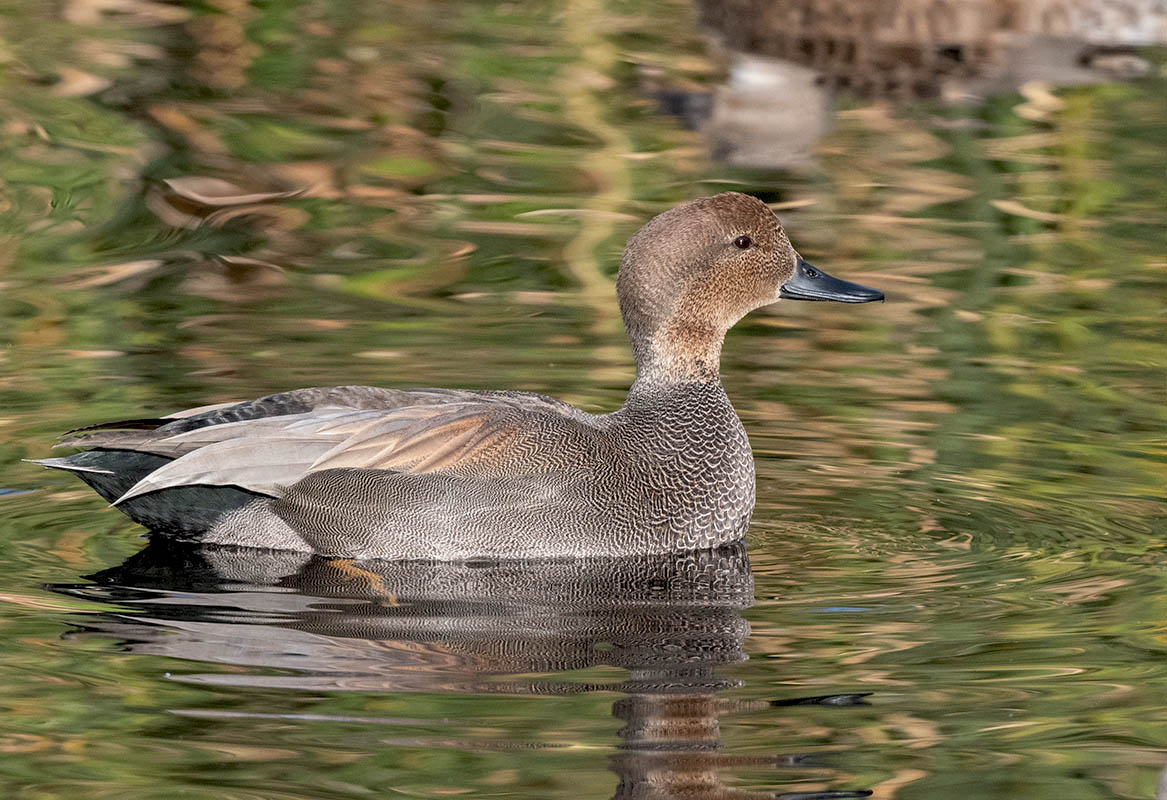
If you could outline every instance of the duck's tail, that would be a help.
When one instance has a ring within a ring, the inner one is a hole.
[[[171,488],[139,496],[118,504],[117,508],[136,522],[154,531],[185,538],[197,538],[209,529],[223,514],[252,502],[258,498],[257,494],[228,486],[191,485]],[[26,459],[31,463],[72,473],[88,485],[109,503],[113,503],[149,474],[172,460],[164,456],[128,450],[96,449],[57,458]]]

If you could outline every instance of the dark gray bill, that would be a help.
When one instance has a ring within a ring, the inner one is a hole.
[[[835,278],[825,273],[808,263],[799,255],[794,275],[781,286],[779,296],[785,299],[816,301],[833,301],[849,303],[860,303],[884,300],[884,293],[878,290]]]

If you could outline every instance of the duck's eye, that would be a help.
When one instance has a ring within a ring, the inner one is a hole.
[[[750,236],[742,235],[736,238],[733,243],[738,248],[744,250],[752,246],[753,242]]]

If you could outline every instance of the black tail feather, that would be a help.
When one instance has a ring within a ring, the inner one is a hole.
[[[192,485],[171,488],[138,496],[119,505],[118,509],[135,521],[155,531],[179,537],[196,539],[210,528],[222,514],[253,502],[259,495],[231,486]],[[70,471],[87,484],[108,502],[113,503],[144,477],[171,460],[163,456],[127,450],[95,449],[74,454],[62,459],[51,459],[50,467]]]

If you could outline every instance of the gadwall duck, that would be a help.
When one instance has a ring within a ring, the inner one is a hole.
[[[605,556],[688,551],[741,540],[755,504],[754,465],[747,436],[719,381],[719,359],[725,332],[751,310],[784,299],[862,303],[884,298],[880,291],[830,277],[801,259],[772,211],[761,200],[733,192],[687,202],[652,219],[628,242],[616,281],[619,303],[638,369],[623,407],[609,414],[590,414],[549,396],[515,391],[426,389],[402,390],[357,386],[306,388],[247,401],[192,409],[157,419],[129,420],[71,432],[57,445],[91,450],[36,463],[73,472],[124,513],[156,532],[210,543],[300,551],[335,557],[449,560]]]

